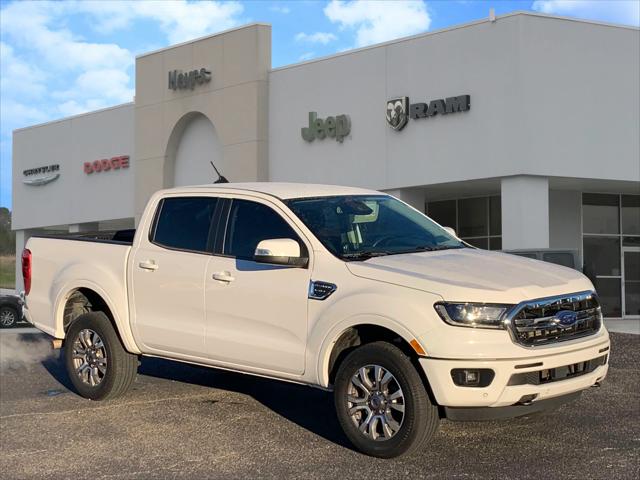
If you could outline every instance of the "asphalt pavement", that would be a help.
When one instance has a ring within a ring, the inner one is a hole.
[[[412,457],[393,460],[373,459],[353,451],[340,430],[329,393],[305,387],[155,359],[143,359],[134,388],[125,397],[109,402],[92,402],[73,394],[57,350],[52,352],[44,336],[19,329],[3,331],[0,337],[0,474],[3,479],[59,478],[82,479],[212,478],[399,479],[640,479],[640,335],[612,333],[611,367],[602,387],[589,389],[578,400],[552,413],[499,422],[459,423],[444,421],[427,449]]]

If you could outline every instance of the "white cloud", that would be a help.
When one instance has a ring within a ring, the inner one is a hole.
[[[153,20],[167,36],[170,43],[179,43],[202,36],[231,28],[241,23],[240,16],[244,10],[243,5],[236,1],[227,2],[211,1],[200,1],[188,2],[184,0],[148,0],[136,2],[126,1],[94,2],[79,1],[67,4],[72,12],[81,12],[92,16],[95,21],[94,27],[98,32],[107,33],[130,26],[133,21],[140,19],[146,19]]]
[[[356,0],[349,1],[333,0],[323,9],[325,14],[331,22],[339,24],[341,29],[354,29],[356,34],[355,46],[364,46],[418,33],[428,30],[431,20],[429,13],[424,2],[419,0],[374,1]]]
[[[289,14],[291,10],[288,7],[279,5],[272,5],[269,9],[277,13],[284,14]]]
[[[570,16],[589,20],[602,21],[621,24],[633,25],[637,26],[640,25],[640,2],[636,0],[535,0],[532,6],[532,9],[543,13]]]
[[[0,25],[4,37],[10,38],[14,45],[18,46],[30,51],[34,51],[45,61],[49,64],[49,68],[64,70],[71,69],[108,68],[125,68],[132,63],[133,57],[129,51],[113,43],[93,43],[83,41],[66,28],[52,28],[51,24],[60,24],[67,4],[52,2],[14,2],[2,9],[0,17]]]
[[[0,42],[0,91],[18,94],[24,97],[35,98],[39,97],[44,94],[46,90],[44,82],[45,74],[42,70],[23,59],[16,56],[12,47],[4,42]]]
[[[332,33],[324,32],[317,32],[310,34],[305,33],[301,32],[296,35],[295,38],[296,41],[300,42],[319,43],[325,45],[337,39],[336,35]]]

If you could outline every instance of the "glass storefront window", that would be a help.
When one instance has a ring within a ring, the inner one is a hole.
[[[616,234],[620,232],[619,225],[619,195],[583,193],[583,233],[600,234]]]
[[[458,201],[458,232],[461,238],[466,237],[488,236],[488,231],[487,198],[483,197],[477,198],[463,199]]]
[[[486,238],[469,238],[465,239],[463,238],[464,241],[475,247],[487,250],[488,248],[488,239]]]
[[[501,235],[501,197],[499,196],[489,197],[489,206],[490,226],[489,224],[490,235],[494,236],[497,235]],[[491,248],[492,250],[495,248]]]
[[[624,254],[624,273],[625,277],[624,281],[625,299],[625,315],[631,315],[636,316],[640,315],[640,251],[626,251]]]
[[[623,246],[630,246],[628,247],[635,246],[640,247],[640,236],[632,237],[634,236],[627,236],[623,237]]]
[[[456,229],[456,200],[448,200],[446,201],[429,202],[428,206],[427,215],[442,226],[450,227]]]
[[[584,273],[593,281],[596,276],[621,276],[620,259],[620,241],[619,237],[593,237],[585,236],[583,241],[584,249],[583,258],[584,256]]]
[[[600,302],[604,318],[605,317],[622,317],[621,289],[621,282],[619,278],[597,278],[594,283]]]
[[[501,196],[492,196],[490,197],[479,197],[455,200],[435,201],[427,203],[427,215],[441,225],[454,228],[461,239],[472,245],[482,249],[502,250],[501,225]]]
[[[640,234],[640,195],[622,195],[621,201],[622,233],[627,234],[636,235]]]

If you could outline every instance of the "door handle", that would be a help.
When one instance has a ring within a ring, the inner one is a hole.
[[[152,260],[147,260],[139,263],[139,268],[151,271],[155,271],[160,267]]]
[[[212,279],[219,281],[229,283],[235,280],[235,277],[232,276],[230,272],[226,271],[220,271],[222,272],[217,272],[212,275]]]

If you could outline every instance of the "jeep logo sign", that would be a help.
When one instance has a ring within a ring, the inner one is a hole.
[[[312,142],[316,138],[321,140],[327,137],[334,138],[342,144],[344,138],[350,134],[351,124],[349,116],[344,114],[335,116],[330,116],[323,120],[317,117],[317,112],[309,112],[308,117],[308,127],[301,128],[301,132],[302,138],[308,142]]]
[[[386,117],[388,125],[395,130],[401,130],[406,124],[409,118],[414,119],[433,117],[437,115],[443,115],[470,110],[470,95],[462,95],[443,99],[433,100],[429,102],[409,104],[409,97],[401,97],[387,101],[386,112]]]
[[[178,70],[173,70],[168,73],[168,88],[174,90],[183,90],[188,89],[193,90],[196,85],[207,83],[211,80],[211,72],[205,68],[201,68],[187,72],[183,72]]]

